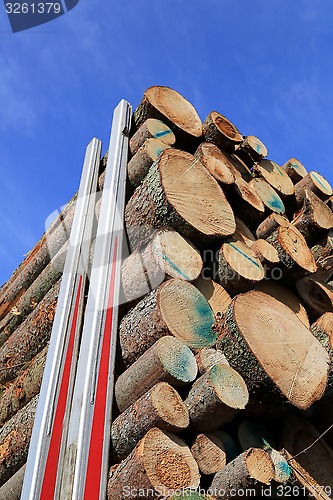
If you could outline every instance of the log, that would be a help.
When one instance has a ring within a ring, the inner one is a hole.
[[[38,399],[36,395],[25,407],[20,410],[4,425],[0,431],[0,487],[15,473],[25,464],[27,457],[29,444],[31,436]]]
[[[133,188],[138,186],[143,180],[147,174],[151,166],[157,159],[162,152],[166,149],[171,147],[160,140],[152,138],[147,140],[138,150],[128,163],[127,167],[127,171],[129,182]]]
[[[27,291],[23,294],[15,306],[0,323],[0,348],[8,338],[38,305],[55,283],[61,278],[65,261],[67,249],[67,243],[64,245],[57,254],[30,286]]]
[[[281,226],[268,237],[267,240],[277,251],[281,262],[281,267],[284,272],[284,277],[287,281],[292,282],[316,271],[317,267],[313,256],[302,234],[298,231],[296,227],[289,225],[289,227],[283,227]]]
[[[213,497],[204,493],[200,491],[200,492],[192,490],[184,490],[186,491],[181,491],[166,497],[162,500],[173,500],[182,499],[205,500],[213,500]]]
[[[265,212],[265,207],[255,188],[249,183],[243,180],[243,178],[236,178],[235,182],[227,193],[228,200],[232,205],[235,214],[243,220],[248,226],[252,227],[257,226],[264,216]]]
[[[310,190],[306,190],[305,192],[302,209],[296,214],[292,222],[292,223],[302,234],[309,245],[314,245],[320,238],[326,232],[333,227],[333,213],[327,205],[323,202]]]
[[[330,358],[330,369],[328,377],[328,382],[329,386],[333,386],[333,312],[328,312],[323,314],[320,318],[311,325],[311,332],[319,341],[325,348]]]
[[[291,158],[281,167],[287,174],[291,179],[294,184],[298,183],[301,180],[307,175],[307,171],[300,161],[294,158]]]
[[[204,166],[190,154],[170,148],[164,151],[153,165],[143,182],[136,190],[126,206],[125,215],[125,221],[127,232],[132,249],[151,234],[152,230],[161,227],[172,227],[195,243],[198,242],[202,243],[209,238],[216,238],[231,235],[235,230],[235,222],[232,209],[216,180],[212,177]]]
[[[269,160],[264,159],[260,163],[255,165],[253,169],[253,172],[256,176],[264,178],[277,192],[282,198],[285,198],[293,195],[295,191],[294,185],[292,181],[285,171],[275,162]]]
[[[264,280],[256,285],[256,289],[269,295],[289,307],[296,315],[303,324],[308,328],[310,328],[310,322],[305,308],[302,304],[297,296],[289,289],[280,284],[275,281],[271,280]]]
[[[307,190],[310,190],[322,200],[324,201],[331,197],[333,193],[332,189],[330,185],[326,179],[317,172],[312,171],[306,175],[303,179],[298,182],[295,187],[295,196],[297,203],[301,204],[303,201]]]
[[[323,395],[326,388],[329,366],[329,357],[325,349],[289,308],[271,296],[259,291],[253,291],[235,297],[230,305],[227,313],[216,326],[217,333],[221,333],[216,345],[226,356],[231,366],[241,374],[244,379],[251,394],[262,402],[269,401],[270,403],[287,401],[300,409],[306,409]]]
[[[107,490],[108,500],[120,500],[128,498],[129,494],[137,491],[137,497],[141,491],[147,499],[149,490],[154,496],[167,496],[169,491],[190,488],[195,489],[199,486],[200,478],[198,467],[189,449],[183,441],[175,435],[164,432],[157,428],[153,428],[148,432],[132,452],[117,468],[113,473],[109,481]]]
[[[253,187],[269,212],[274,212],[278,214],[285,214],[285,206],[281,198],[276,191],[265,179],[261,178],[255,178],[249,182],[249,185]]]
[[[210,370],[214,366],[218,364],[224,364],[229,365],[228,361],[222,352],[213,348],[204,348],[199,350],[195,357],[197,362],[198,368],[200,375],[201,375]]]
[[[70,232],[74,214],[76,199],[76,194],[65,208],[51,225],[33,249],[28,254],[22,263],[16,270],[11,277],[1,289],[0,310],[0,320],[2,320],[15,306],[22,296],[50,261],[65,243],[68,239]]]
[[[238,156],[234,154],[230,154],[229,157],[231,161],[233,166],[232,171],[236,179],[241,177],[244,181],[248,182],[254,178],[250,169]]]
[[[264,268],[254,252],[246,244],[241,241],[228,241],[223,243],[216,256],[216,261],[213,265],[213,278],[221,284],[229,293],[234,294],[249,290],[256,283],[264,279],[265,273]]]
[[[56,307],[60,284],[59,280],[46,295],[39,305],[16,330],[10,337],[0,350],[0,384],[15,378],[24,365],[32,360],[46,345],[50,338]]]
[[[152,86],[145,91],[141,102],[134,112],[133,117],[133,125],[137,128],[149,118],[154,118],[163,121],[174,132],[176,139],[176,147],[180,147],[186,145],[197,142],[202,135],[202,123],[193,105],[187,101],[184,97],[174,90],[164,86]]]
[[[248,390],[244,381],[240,375],[233,369],[229,366],[221,363],[214,366],[194,383],[185,402],[188,409],[192,428],[197,431],[202,432],[211,432],[218,429],[222,425],[232,421],[240,410],[244,409],[248,402],[249,398]]]
[[[203,277],[198,279],[195,283],[195,285],[198,289],[204,296],[208,302],[215,316],[222,313],[226,311],[228,307],[231,302],[231,298],[227,291],[220,285],[214,281],[207,278]]]
[[[157,139],[169,146],[171,146],[175,143],[176,139],[174,134],[171,129],[160,120],[149,118],[138,128],[136,133],[131,137],[129,144],[130,151],[132,155],[135,155],[141,146],[145,143],[147,139]]]
[[[325,260],[333,255],[333,230],[331,230],[322,238],[311,248],[316,264],[320,267],[325,264]]]
[[[232,172],[234,167],[228,155],[221,151],[215,144],[207,142],[203,142],[197,149],[194,155],[194,157],[200,161],[202,165],[206,168],[217,181],[223,184],[228,185],[233,184],[235,180],[235,176]]]
[[[191,447],[191,452],[197,463],[201,473],[205,475],[211,475],[215,473],[226,465],[226,454],[222,442],[214,434],[209,433],[205,434],[200,434],[196,436]]]
[[[302,301],[306,307],[307,311],[311,318],[313,320],[317,319],[326,312],[333,312],[333,287],[321,281],[313,279],[311,277],[300,280],[296,284],[297,291]]]
[[[172,279],[162,284],[157,290],[153,291],[143,299],[122,319],[119,330],[120,345],[123,359],[126,365],[133,363],[157,340],[166,335],[172,335],[191,348],[198,349],[205,347],[212,347],[215,343],[217,338],[212,328],[215,321],[215,316],[206,299],[196,287],[185,281],[177,279]]]
[[[115,461],[122,460],[128,456],[138,443],[151,428],[156,427],[162,430],[171,432],[176,434],[186,429],[189,425],[189,418],[188,411],[177,391],[168,384],[164,382],[159,382],[130,406],[113,421],[111,428],[111,450],[112,456]]]
[[[265,145],[257,137],[249,135],[245,138],[240,145],[236,147],[236,152],[235,150],[236,155],[244,161],[248,165],[252,168],[255,163],[259,162],[263,159],[268,155],[268,151]]]
[[[227,463],[228,463],[235,459],[240,453],[239,447],[235,440],[234,439],[230,434],[225,431],[221,429],[219,429],[213,433],[222,443],[226,453],[226,459]]]
[[[121,270],[121,277],[123,289],[125,296],[128,301],[141,297],[157,287],[168,277],[177,278],[190,281],[196,280],[199,276],[201,272],[203,264],[200,254],[191,243],[174,230],[165,229],[155,230],[150,239],[143,243],[123,262]]]
[[[23,465],[0,489],[0,498],[3,500],[20,500],[24,477],[26,465]]]
[[[256,231],[256,235],[258,239],[266,239],[272,234],[280,227],[290,227],[290,223],[287,218],[283,216],[276,213],[272,213],[259,225]]]
[[[191,382],[196,378],[197,372],[197,364],[194,356],[190,349],[173,337],[165,336],[159,340],[122,374],[118,378],[115,385],[115,396],[118,408],[122,412],[137,400],[158,382],[166,382],[173,386],[183,386]]]
[[[295,415],[287,418],[284,423],[283,436],[283,446],[292,456],[296,455],[296,460],[313,478],[319,484],[333,489],[333,480],[332,476],[333,464],[333,452],[322,438],[318,440],[320,433],[310,422]],[[312,447],[308,450],[303,452],[308,446]]]
[[[217,499],[226,500],[234,497],[238,489],[243,497],[253,496],[254,487],[257,482],[268,485],[273,480],[275,475],[273,463],[269,455],[263,450],[255,448],[251,448],[244,452],[218,472],[215,475],[209,491],[215,491]]]
[[[251,249],[259,260],[263,265],[269,268],[273,266],[274,264],[278,264],[280,260],[277,250],[269,243],[263,239],[259,239],[250,245],[249,245]]]
[[[256,238],[254,235],[243,221],[237,217],[235,217],[236,225],[236,230],[233,236],[233,238],[237,240],[241,240],[250,247],[256,240]]]
[[[16,378],[12,384],[6,388],[1,397],[0,402],[0,426],[4,425],[6,421],[13,417],[15,413],[25,406],[31,399],[39,393],[43,375],[48,347],[47,345],[39,354],[37,354],[26,369]]]
[[[236,146],[242,142],[243,138],[238,130],[226,117],[215,111],[211,111],[203,124],[203,134],[206,142],[212,142],[220,148],[228,152],[234,152]]]
[[[311,419],[318,430],[323,433],[325,432],[324,438],[328,445],[333,449],[333,389],[331,386],[326,392],[322,398],[314,405],[314,414]]]

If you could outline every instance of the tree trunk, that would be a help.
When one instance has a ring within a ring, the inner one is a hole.
[[[156,427],[162,430],[177,433],[182,431],[189,426],[189,418],[188,411],[177,391],[165,382],[159,382],[122,413],[113,421],[111,428],[111,449],[112,457],[116,460],[122,460],[128,456],[138,443],[151,428]]]
[[[321,281],[313,279],[311,277],[298,281],[296,284],[297,291],[306,307],[308,313],[312,321],[317,319],[326,312],[333,312],[333,287]]]
[[[43,375],[48,347],[47,345],[31,362],[27,369],[25,369],[3,393],[0,400],[0,426],[4,425],[4,423],[12,417],[35,396],[39,393]]]
[[[301,180],[296,184],[295,189],[295,196],[297,203],[301,204],[303,201],[307,190],[310,190],[322,200],[324,201],[330,197],[331,197],[333,193],[330,185],[319,173],[315,172],[310,172]]]
[[[201,434],[197,435],[191,447],[191,452],[195,459],[202,474],[207,475],[211,475],[215,473],[226,465],[226,454],[222,442],[214,434],[209,433],[205,434]]]
[[[220,500],[226,500],[234,497],[238,489],[242,492],[242,497],[253,496],[248,490],[252,490],[257,482],[268,485],[274,478],[274,465],[269,455],[263,450],[254,448],[250,448],[220,470],[216,474],[211,485],[210,489],[218,492],[216,498]]]
[[[331,229],[326,235],[311,248],[313,254],[316,262],[319,267],[321,267],[321,264],[324,263],[327,258],[333,256],[333,230]]]
[[[213,348],[204,348],[199,350],[195,357],[197,362],[198,368],[200,375],[202,375],[208,371],[214,366],[218,364],[225,364],[229,366],[229,364],[226,358],[222,352]]]
[[[200,478],[198,467],[189,449],[183,441],[173,434],[166,433],[156,428],[152,428],[148,432],[132,452],[116,469],[113,473],[108,483],[108,500],[122,500],[128,498],[130,492],[135,491],[139,492],[150,491],[157,498],[164,496],[171,490],[183,489],[190,488],[195,489],[199,486]]]
[[[228,200],[232,205],[235,214],[243,220],[249,227],[256,227],[265,215],[265,207],[255,188],[249,183],[243,180],[244,179],[240,177],[235,179],[235,182],[227,193]]]
[[[0,488],[0,498],[3,500],[20,500],[24,477],[26,466],[25,464]]]
[[[224,313],[228,307],[231,302],[231,298],[227,291],[220,285],[212,280],[204,277],[198,279],[195,283],[195,285],[198,289],[204,296],[208,302],[216,318],[220,314]]]
[[[270,403],[288,401],[299,409],[307,409],[311,404],[322,396],[326,388],[329,366],[329,357],[324,348],[289,308],[269,295],[258,291],[253,291],[235,297],[225,316],[216,327],[217,332],[221,334],[217,342],[217,346],[226,356],[231,366],[241,374],[254,398],[263,402],[269,401]]]
[[[0,384],[10,380],[14,379],[25,364],[31,361],[32,358],[45,347],[50,338],[56,307],[60,284],[59,280],[46,295],[39,305],[16,330],[2,347],[0,350]]]
[[[192,428],[200,432],[210,432],[216,430],[224,424],[231,422],[239,411],[245,408],[249,399],[248,391],[245,383],[241,376],[233,369],[229,366],[221,363],[214,366],[194,383],[185,402],[188,409]]]
[[[0,487],[15,473],[25,464],[27,457],[28,451],[33,425],[38,400],[38,396],[35,396],[27,405],[16,413],[2,428],[0,432]]]
[[[281,167],[287,174],[291,179],[294,184],[298,183],[300,181],[307,175],[307,171],[300,161],[294,158],[292,158],[289,160]]]
[[[246,244],[241,241],[228,241],[223,244],[217,254],[216,262],[213,265],[213,276],[229,293],[234,294],[247,291],[264,278],[265,274],[264,268],[254,252]]]
[[[254,166],[253,172],[259,177],[264,178],[277,192],[282,198],[285,198],[293,195],[295,191],[294,185],[292,181],[285,171],[276,163],[270,160],[265,159],[258,164]]]
[[[281,198],[273,187],[264,179],[259,177],[254,179],[249,182],[249,185],[253,187],[262,201],[266,208],[266,211],[273,212],[280,214],[285,214],[285,206]]]
[[[130,183],[133,188],[137,187],[143,180],[147,174],[151,166],[157,159],[162,152],[166,149],[171,147],[158,139],[151,139],[147,139],[147,140],[138,150],[128,163],[127,168],[128,178]]]
[[[176,139],[174,134],[171,129],[160,120],[149,118],[141,125],[137,131],[131,138],[129,144],[130,151],[132,155],[135,155],[139,149],[147,140],[152,138],[157,139],[169,146],[171,146],[175,143]]]
[[[310,190],[305,190],[304,203],[302,208],[295,216],[292,223],[302,234],[309,245],[314,245],[320,238],[323,234],[333,227],[333,213],[327,205],[323,202]]]
[[[174,132],[176,139],[176,147],[180,147],[197,142],[202,135],[202,123],[194,107],[182,96],[177,92],[167,87],[161,86],[154,86],[147,89],[144,93],[143,99],[133,114],[133,124],[136,129],[149,118],[154,118],[163,121]]]
[[[212,328],[215,321],[214,314],[206,299],[195,286],[183,280],[173,279],[164,283],[156,290],[152,292],[139,302],[122,320],[119,329],[119,336],[123,359],[126,365],[133,363],[138,358],[159,339],[165,335],[172,335],[188,346],[195,349],[214,346],[217,338]]]
[[[159,340],[149,349],[119,377],[115,385],[115,397],[120,412],[122,412],[137,400],[157,383],[161,381],[170,383],[173,386],[183,386],[194,380],[197,374],[197,364],[194,356],[190,349],[173,337],[165,336]]]
[[[246,164],[252,168],[255,163],[259,162],[263,159],[268,155],[268,151],[266,147],[257,137],[253,136],[247,136],[240,145],[236,147],[236,155],[240,157]]]
[[[197,149],[194,155],[194,157],[200,161],[202,165],[206,168],[217,181],[223,184],[228,185],[233,184],[235,180],[235,176],[232,172],[234,167],[230,159],[227,154],[223,153],[214,143],[203,142]]]
[[[121,276],[124,294],[128,302],[141,297],[157,287],[164,281],[167,276],[169,277],[192,281],[198,278],[201,272],[203,264],[199,253],[192,244],[175,231],[166,229],[160,229],[155,232],[150,239],[140,245],[122,264]]]
[[[234,152],[236,146],[242,142],[243,138],[237,128],[225,117],[216,111],[212,111],[205,120],[203,124],[203,134],[206,142],[211,142],[220,148],[228,152]]]
[[[259,225],[256,231],[256,235],[258,239],[266,239],[272,234],[280,227],[290,227],[290,223],[287,218],[283,216],[276,213],[272,213]]]
[[[207,239],[231,235],[235,230],[235,222],[233,212],[220,186],[203,165],[190,154],[170,148],[164,151],[153,165],[143,182],[136,190],[126,206],[125,215],[125,220],[127,232],[132,249],[150,235],[154,229],[162,227],[172,227],[188,238],[194,243],[198,242],[203,243]]]

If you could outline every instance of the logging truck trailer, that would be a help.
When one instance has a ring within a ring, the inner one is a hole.
[[[110,430],[113,394],[120,281],[120,268],[122,257],[126,172],[131,112],[131,105],[123,99],[114,112],[98,226],[95,222],[95,210],[102,142],[95,137],[87,147],[63,275],[32,435],[21,497],[22,500],[51,499],[105,499],[109,459]],[[94,255],[90,266],[90,257],[94,240]]]

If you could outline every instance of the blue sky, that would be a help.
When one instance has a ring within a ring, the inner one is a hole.
[[[281,164],[294,155],[310,170],[319,170],[333,184],[332,160],[333,156],[333,0],[196,0],[158,0],[94,1],[80,0],[79,5],[67,14],[45,25],[12,35],[3,5],[0,5],[0,201],[0,285],[6,280],[43,233],[47,216],[70,199],[78,187],[86,144],[95,136],[103,140],[103,152],[107,147],[113,109],[122,97],[137,106],[146,88],[152,85],[166,85],[175,88],[193,103],[202,119],[213,109],[221,112],[234,122],[243,134],[256,134],[269,148],[269,158]]]

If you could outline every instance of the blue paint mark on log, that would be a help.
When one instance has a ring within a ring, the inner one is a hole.
[[[186,280],[189,281],[189,278],[180,270],[178,266],[173,263],[170,258],[165,255],[163,255],[162,258],[181,276]]]
[[[312,173],[312,177],[317,181],[320,186],[324,189],[325,193],[329,193],[332,192],[327,189],[327,185],[326,187],[316,173]]]
[[[171,133],[171,130],[164,130],[166,131],[161,131],[156,133],[154,136],[154,137],[158,138],[166,135]]]
[[[286,460],[279,462],[276,464],[275,464],[278,469],[286,476],[289,477],[291,474],[291,468]]]
[[[274,166],[280,175],[284,175],[284,171],[282,171],[282,170],[277,163],[273,162],[272,162]]]
[[[300,166],[299,165],[295,163],[291,163],[291,166],[296,170],[300,170]]]
[[[209,347],[215,344],[217,339],[217,334],[212,330],[212,326],[215,322],[215,318],[213,312],[206,299],[202,294],[198,291],[195,302],[195,310],[193,316],[193,324],[191,325],[191,329],[194,336],[198,342],[202,347]]]
[[[257,153],[260,153],[261,152],[261,148],[260,144],[257,143],[255,146],[255,149]]]
[[[285,211],[285,207],[281,199],[276,196],[272,196],[268,201],[267,199],[267,205],[268,203],[269,207],[282,213],[286,212]]]
[[[254,265],[260,269],[262,266],[252,258],[244,252],[241,250],[234,244],[230,242],[229,245],[238,252],[249,261]]]

